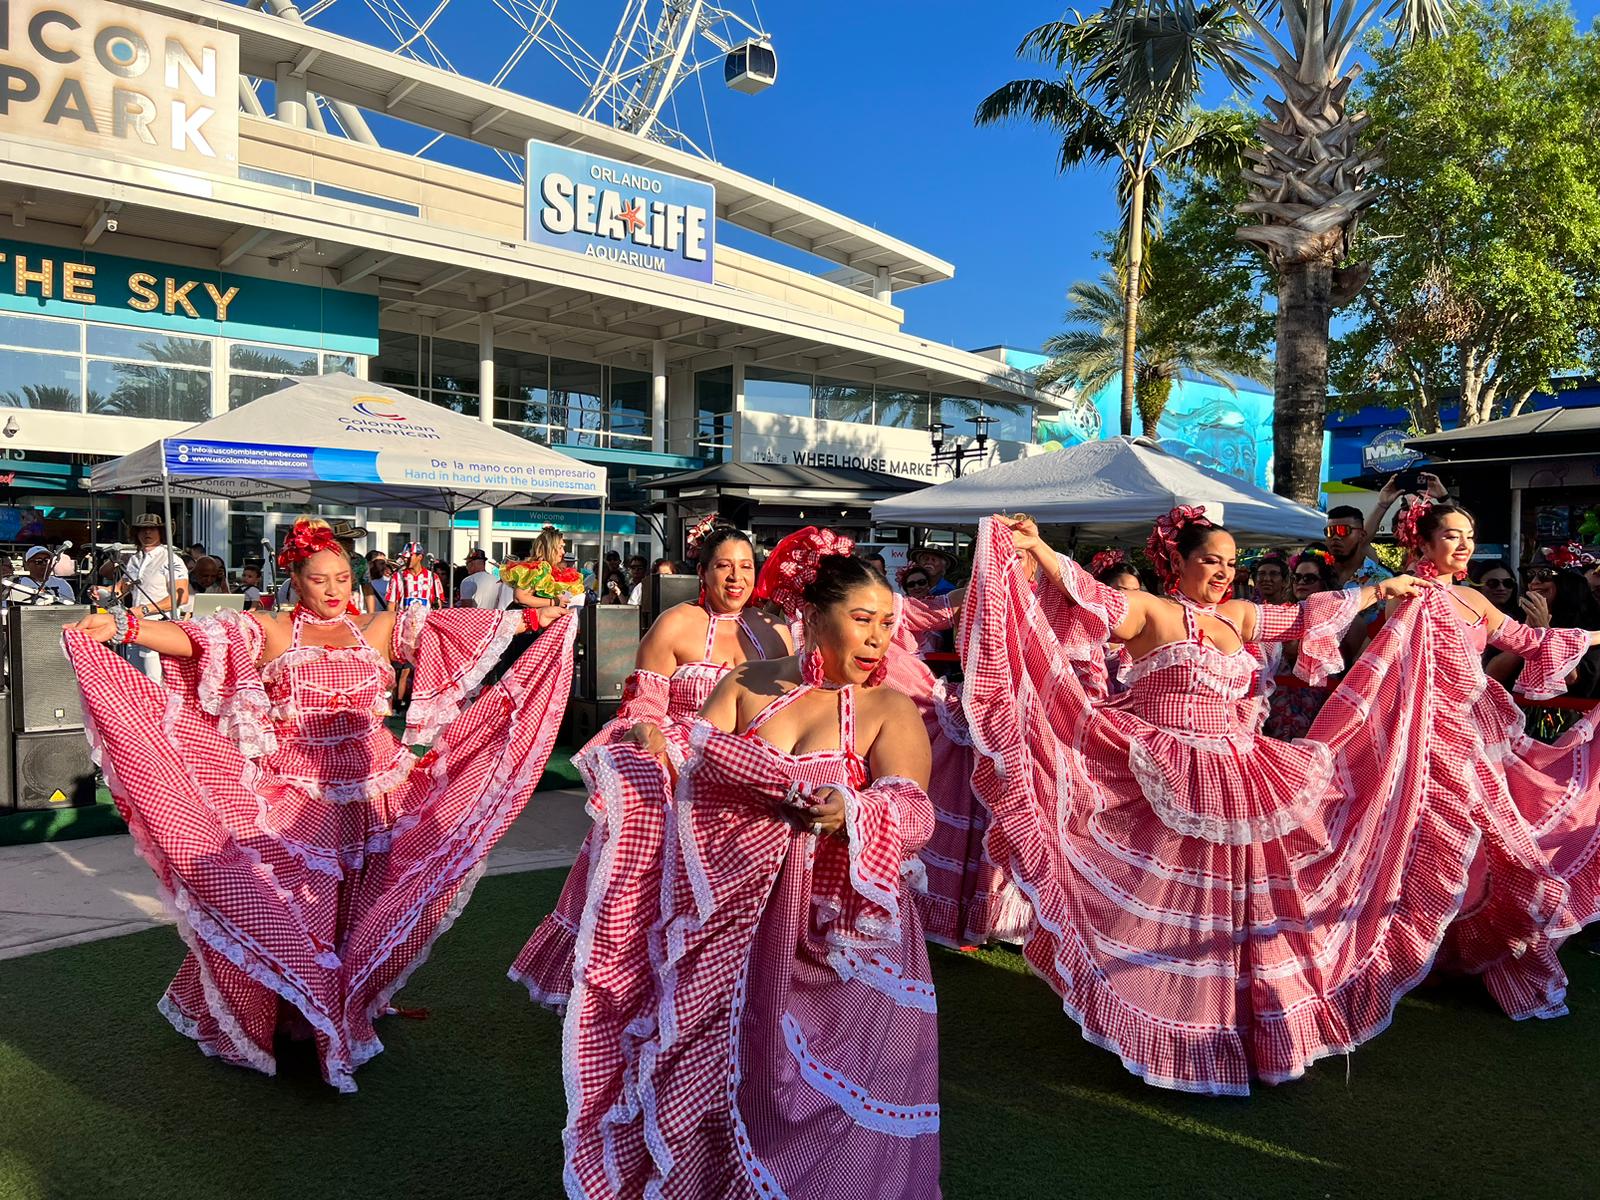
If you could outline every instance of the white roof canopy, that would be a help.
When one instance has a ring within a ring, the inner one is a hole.
[[[1204,505],[1207,517],[1227,527],[1243,545],[1316,540],[1324,536],[1325,515],[1240,480],[1176,458],[1144,438],[1117,437],[1036,455],[875,503],[872,516],[878,522],[937,526],[968,525],[996,512],[1025,512],[1042,525],[1072,526],[1080,539],[1103,544],[1142,544],[1155,519],[1179,504]]]
[[[601,498],[605,495],[606,470],[392,389],[338,374],[285,382],[283,389],[92,469],[91,491],[268,501],[287,506],[327,503],[425,508],[451,512],[471,507],[534,506],[560,500]]]

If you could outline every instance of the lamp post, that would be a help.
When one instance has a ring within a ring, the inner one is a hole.
[[[965,462],[972,459],[982,459],[987,457],[988,427],[994,419],[982,414],[967,419],[976,429],[970,445],[964,443],[959,439],[951,440],[947,446],[945,432],[955,427],[951,424],[937,421],[930,424],[929,431],[932,447],[932,460],[934,464],[947,463],[951,465],[954,477],[959,479],[962,475]]]

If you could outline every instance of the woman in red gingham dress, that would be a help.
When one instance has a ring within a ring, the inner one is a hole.
[[[1149,550],[1172,590],[1167,598],[1106,588],[1041,543],[1031,522],[984,522],[963,615],[964,698],[977,752],[974,785],[991,812],[988,853],[1030,897],[1037,921],[1024,948],[1028,963],[1055,988],[1087,1039],[1114,1051],[1135,1074],[1156,1085],[1216,1094],[1244,1094],[1251,1079],[1287,1081],[1323,1055],[1347,1051],[1386,1027],[1398,998],[1428,973],[1482,846],[1504,868],[1517,902],[1548,913],[1558,893],[1532,844],[1503,808],[1491,828],[1466,800],[1473,764],[1439,730],[1469,702],[1477,660],[1440,616],[1444,595],[1407,576],[1349,592],[1319,594],[1300,606],[1259,606],[1227,601],[1233,575],[1233,539],[1190,509],[1162,521]],[[1375,600],[1429,592],[1401,607],[1325,709],[1312,739],[1282,742],[1260,736],[1259,644],[1299,639],[1298,673],[1316,683],[1341,666],[1337,641],[1354,615]],[[1105,702],[1084,689],[1076,670],[1113,636],[1127,646],[1126,692]],[[1039,593],[1024,580],[1016,549],[1031,555],[1051,584]]]
[[[927,938],[940,944],[957,948],[976,946],[992,940],[1021,941],[1032,914],[1025,897],[987,857],[983,845],[988,816],[972,789],[972,743],[958,688],[947,688],[945,681],[933,674],[919,653],[929,634],[953,627],[966,591],[963,587],[928,600],[898,594],[894,640],[887,661],[886,684],[912,698],[923,717],[932,750],[932,782],[928,790],[935,817],[934,831],[918,855],[925,872],[925,885],[915,895]]]
[[[591,891],[582,915],[562,1043],[569,1112],[565,1136],[565,1185],[570,1196],[827,1200],[936,1197],[939,1164],[935,1003],[921,931],[905,880],[933,823],[926,792],[928,751],[917,710],[903,695],[876,686],[893,631],[893,598],[881,577],[852,556],[812,555],[788,587],[806,593],[806,645],[799,657],[739,666],[716,687],[699,722],[596,748],[584,755],[584,771],[603,786],[654,798],[666,828],[637,840],[625,821],[606,845],[618,861],[653,855],[662,863],[659,888],[629,895]],[[669,790],[652,748],[671,762],[677,788]]]
[[[291,616],[223,612],[203,622],[129,625],[127,616],[93,615],[66,630],[66,649],[78,673],[90,746],[141,853],[153,868],[190,952],[159,1008],[207,1054],[273,1075],[278,1032],[313,1033],[325,1080],[342,1091],[354,1091],[353,1071],[383,1048],[372,1025],[464,906],[491,847],[523,807],[548,758],[569,690],[574,622],[557,623],[463,713],[461,707],[524,624],[526,614],[476,610],[360,615],[351,608],[351,566],[325,522],[300,521],[279,561],[292,574],[299,601]],[[407,742],[435,742],[420,760],[383,727],[395,676],[391,664],[404,662],[416,671]],[[164,656],[170,691],[154,685],[98,643],[115,639],[157,650]]]
[[[676,605],[656,619],[640,646],[617,716],[596,734],[584,750],[591,750],[627,738],[636,726],[647,722],[661,729],[692,725],[715,687],[730,670],[746,661],[785,657],[793,652],[787,629],[747,606],[756,584],[754,547],[746,534],[711,517],[689,533],[688,551],[699,560],[701,594],[697,603]],[[560,1010],[571,987],[576,934],[590,886],[632,895],[659,887],[659,853],[641,854],[629,858],[641,875],[591,880],[592,865],[603,861],[612,872],[626,867],[606,851],[606,838],[625,821],[634,839],[644,838],[649,811],[623,815],[627,798],[637,793],[596,784],[590,788],[589,814],[596,822],[580,850],[554,911],[539,924],[507,974],[525,986],[535,1001]],[[653,822],[652,846],[658,844],[661,821]]]
[[[1567,978],[1555,953],[1566,937],[1600,917],[1600,786],[1591,765],[1598,714],[1591,712],[1552,744],[1543,744],[1524,733],[1525,717],[1507,692],[1477,668],[1488,644],[1525,659],[1515,690],[1533,699],[1547,699],[1564,692],[1567,678],[1600,634],[1578,629],[1528,627],[1502,613],[1477,590],[1451,585],[1444,605],[1460,654],[1469,660],[1473,687],[1460,715],[1435,732],[1470,769],[1461,771],[1463,793],[1500,827],[1486,834],[1462,911],[1445,944],[1441,965],[1483,976],[1492,995],[1508,1014],[1518,1019],[1564,1016]],[[1475,525],[1469,513],[1454,504],[1413,503],[1396,521],[1397,537],[1419,558],[1415,571],[1448,580],[1463,578],[1475,547]],[[1500,839],[1518,846],[1531,840],[1559,887],[1535,891],[1518,863],[1496,848]]]

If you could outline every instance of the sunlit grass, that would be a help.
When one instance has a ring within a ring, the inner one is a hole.
[[[153,1010],[182,953],[174,933],[164,929],[0,963],[0,1200],[177,1197],[441,1198],[558,1197],[563,1108],[557,1019],[533,1007],[503,973],[537,919],[555,902],[560,872],[487,878],[464,916],[404,994],[404,1004],[430,1008],[428,1020],[383,1022],[386,1052],[359,1073],[360,1094],[342,1098],[322,1085],[309,1058],[291,1058],[275,1080],[206,1060]],[[1393,1029],[1353,1056],[1320,1063],[1302,1080],[1233,1100],[1164,1093],[1134,1080],[1113,1055],[1085,1043],[1052,994],[1009,949],[933,954],[940,1006],[945,1193],[949,1200],[1051,1197],[1201,1197],[1576,1196],[1600,1194],[1591,1141],[1600,1100],[1600,959],[1570,953],[1572,1017],[1517,1025],[1503,1018],[1472,983],[1427,989],[1401,1005]]]

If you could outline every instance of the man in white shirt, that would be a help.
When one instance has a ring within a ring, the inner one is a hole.
[[[499,607],[497,605],[481,603],[478,598],[480,592],[486,589],[492,592],[499,581],[487,572],[487,555],[482,549],[473,549],[468,555],[465,561],[467,573],[460,583],[459,590],[459,602],[464,606],[487,608]]]
[[[20,604],[77,603],[72,582],[50,573],[56,555],[46,546],[33,546],[26,552],[25,563],[27,575],[14,581],[7,593],[7,599],[12,605]]]
[[[188,601],[188,569],[175,551],[165,544],[165,532],[162,519],[158,514],[146,513],[136,517],[132,523],[133,536],[139,548],[126,562],[116,589],[118,598],[126,597],[129,607],[144,620],[171,620],[174,600],[169,588],[169,568],[176,591],[176,601],[180,607]],[[160,683],[161,667],[159,654],[141,647],[128,646],[123,648],[125,655],[151,679]]]

